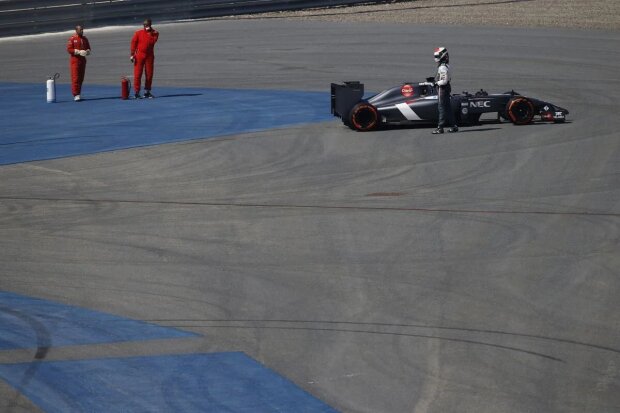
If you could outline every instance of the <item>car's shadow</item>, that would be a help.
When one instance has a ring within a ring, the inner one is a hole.
[[[498,127],[494,127],[476,128],[474,129],[459,127],[459,131],[456,133],[463,133],[480,132],[496,130],[500,130],[503,129]]]
[[[459,126],[459,131],[456,133],[480,132],[484,132],[496,130],[501,130],[503,125],[509,126],[513,126],[511,122],[490,120],[482,120],[479,124]],[[377,132],[391,130],[432,130],[436,128],[436,125],[424,124],[422,125],[393,125],[383,126],[375,130],[366,132],[367,133]],[[567,121],[555,123],[551,122],[542,122],[534,122],[522,126],[526,127],[555,125],[568,124],[572,123],[571,121]],[[446,129],[446,133],[448,133]]]
[[[396,130],[421,130],[419,131],[427,130],[430,132],[436,128],[436,125],[392,125],[388,126],[384,126],[374,130],[366,132],[365,133],[379,132],[383,131]],[[497,130],[501,130],[501,127],[495,127],[480,125],[476,125],[474,126],[459,126],[459,130],[455,133],[482,132]],[[451,133],[446,130],[449,128],[445,128],[445,134]],[[496,123],[495,125],[500,125]]]

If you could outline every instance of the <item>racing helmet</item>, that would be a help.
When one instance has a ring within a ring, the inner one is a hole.
[[[448,63],[449,61],[449,57],[448,50],[444,47],[437,47],[434,52],[434,56],[435,62],[440,63]]]

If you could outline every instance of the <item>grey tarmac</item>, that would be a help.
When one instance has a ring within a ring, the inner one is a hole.
[[[487,122],[455,133],[432,137],[430,128],[400,128],[371,133],[355,133],[337,121],[234,136],[0,167],[0,289],[203,333],[203,338],[48,349],[46,360],[190,352],[243,351],[343,413],[611,412],[620,410],[620,270],[620,147],[617,97],[620,93],[618,32],[574,29],[470,27],[265,19],[154,25],[160,32],[154,86],[195,86],[328,91],[330,81],[361,80],[370,92],[433,75],[432,50],[440,44],[449,48],[454,74],[453,90],[517,91],[554,102],[571,110],[567,124],[517,126]],[[42,82],[52,70],[65,68],[62,79],[68,80],[63,34],[0,41],[1,81]],[[130,28],[85,30],[93,47],[85,84],[116,84],[126,64]],[[0,411],[37,412],[36,406],[0,382]],[[0,363],[34,361],[33,351],[0,351]]]

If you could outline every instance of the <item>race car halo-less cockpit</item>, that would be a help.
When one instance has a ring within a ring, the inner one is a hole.
[[[357,81],[348,81],[341,84],[331,84],[331,111],[333,115],[341,118],[344,124],[357,131],[368,131],[389,125],[436,124],[438,120],[438,89],[430,77],[424,82],[407,82],[383,91],[364,100],[364,85]],[[496,112],[498,120],[505,119],[516,125],[523,125],[536,121],[542,121],[558,123],[565,121],[568,110],[541,100],[523,96],[514,91],[497,94],[490,94],[483,90],[473,93],[452,94],[451,102],[457,124],[462,125],[478,124],[482,114]]]

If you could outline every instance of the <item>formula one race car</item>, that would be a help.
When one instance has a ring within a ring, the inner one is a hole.
[[[331,84],[331,111],[333,115],[341,118],[344,124],[357,131],[368,131],[387,125],[438,124],[438,87],[432,82],[433,78],[428,78],[425,82],[413,83],[409,82],[386,90],[366,99],[363,98],[364,85],[357,81],[349,81],[342,84]],[[497,112],[497,120],[506,119],[517,125],[524,125],[537,120],[558,123],[565,121],[568,110],[544,101],[524,96],[514,91],[497,94],[490,94],[483,90],[473,93],[453,94],[451,102],[457,124],[462,125],[473,125],[479,123],[481,114]]]

